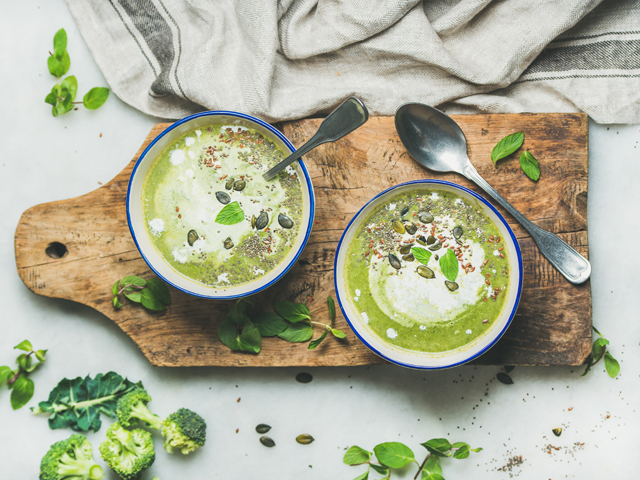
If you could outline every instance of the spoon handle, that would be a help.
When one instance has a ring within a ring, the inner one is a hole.
[[[471,164],[464,168],[463,173],[465,177],[473,181],[511,214],[532,236],[543,256],[563,275],[573,284],[581,284],[590,278],[591,266],[588,260],[556,235],[541,228],[531,222],[518,211],[503,197],[483,179]]]
[[[263,178],[268,181],[273,178],[290,164],[321,144],[329,142],[333,142],[345,136],[365,123],[369,117],[368,111],[363,102],[355,97],[350,97],[328,115],[320,125],[315,135],[305,144],[271,169],[263,174]]]

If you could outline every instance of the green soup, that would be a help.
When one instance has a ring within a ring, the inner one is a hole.
[[[508,293],[508,260],[505,245],[496,226],[476,205],[448,191],[433,189],[419,189],[395,195],[376,208],[362,223],[347,251],[346,276],[348,294],[359,313],[361,321],[382,340],[399,348],[419,352],[445,352],[469,344],[489,330],[503,309]],[[445,277],[441,263],[448,250],[452,251],[448,257],[450,267],[444,269],[450,278]],[[458,272],[452,276],[452,268]]]
[[[179,273],[207,286],[228,287],[247,283],[267,274],[282,262],[295,244],[301,228],[303,205],[301,180],[295,169],[289,167],[273,180],[266,182],[261,175],[287,156],[267,138],[253,130],[236,126],[215,125],[193,130],[183,135],[165,149],[150,168],[144,180],[142,195],[145,226],[152,243],[164,259]],[[233,224],[227,224],[218,216],[224,207],[239,209]]]

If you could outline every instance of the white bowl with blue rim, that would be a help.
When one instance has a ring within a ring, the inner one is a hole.
[[[370,349],[385,360],[401,366],[418,369],[444,369],[464,364],[478,357],[493,347],[506,331],[514,318],[522,292],[523,276],[522,258],[520,248],[513,232],[504,218],[487,200],[469,189],[453,183],[437,180],[419,180],[401,184],[387,189],[370,200],[353,218],[343,233],[336,252],[334,266],[335,288],[339,305],[350,327],[361,341]],[[411,351],[400,348],[384,341],[373,331],[363,319],[351,294],[347,291],[346,270],[347,251],[363,222],[379,205],[386,203],[389,198],[401,193],[421,189],[428,191],[441,190],[450,192],[468,201],[491,219],[500,232],[502,244],[506,250],[509,263],[509,286],[506,301],[498,317],[487,332],[470,343],[459,348],[445,352],[431,353]]]
[[[226,287],[204,285],[178,272],[163,258],[152,242],[144,223],[142,196],[143,184],[148,171],[166,147],[183,135],[197,128],[205,128],[212,125],[226,125],[243,127],[252,129],[266,137],[276,145],[287,155],[295,151],[294,146],[281,132],[262,120],[242,113],[227,111],[208,111],[189,116],[171,125],[156,137],[140,156],[133,169],[129,183],[126,205],[128,223],[134,241],[144,260],[157,276],[177,289],[194,296],[215,299],[231,299],[243,297],[257,293],[271,286],[284,276],[300,256],[310,236],[315,210],[315,198],[310,177],[301,159],[291,165],[301,180],[303,205],[302,210],[302,223],[298,235],[287,256],[275,268],[253,281],[239,285]]]

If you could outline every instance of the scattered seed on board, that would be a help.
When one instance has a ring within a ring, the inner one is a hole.
[[[312,375],[308,373],[304,372],[302,372],[295,376],[297,382],[307,384],[305,383],[310,383],[313,379]]]
[[[261,436],[260,438],[260,442],[265,446],[270,448],[275,446],[275,442],[270,437],[266,436]]]
[[[199,236],[195,230],[190,230],[188,233],[187,238],[188,244],[191,246],[193,246],[195,242],[199,239]]]
[[[560,436],[562,432],[562,428],[553,428],[552,431],[556,437],[560,437]]]
[[[257,433],[262,434],[267,433],[271,428],[272,427],[266,424],[258,424],[255,429]]]
[[[311,435],[307,434],[302,434],[297,437],[296,438],[296,442],[303,445],[307,445],[311,443],[315,440]]]

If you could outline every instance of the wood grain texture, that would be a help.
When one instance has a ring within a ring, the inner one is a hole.
[[[349,333],[344,340],[329,338],[314,351],[307,351],[307,344],[291,344],[278,339],[264,339],[260,355],[231,351],[217,340],[216,329],[230,307],[230,302],[198,299],[172,289],[173,304],[166,313],[152,313],[132,304],[115,311],[111,303],[110,289],[116,280],[132,273],[147,278],[153,274],[141,258],[130,236],[125,213],[126,191],[133,164],[144,149],[168,124],[156,124],[134,158],[114,180],[87,195],[67,200],[38,205],[23,213],[15,234],[16,265],[20,276],[29,289],[40,295],[70,300],[91,306],[117,323],[135,342],[153,365],[161,366],[328,366],[385,363],[359,342],[339,313],[336,325]],[[583,255],[588,257],[587,212],[588,127],[586,114],[497,114],[453,116],[467,136],[469,157],[481,175],[526,216],[540,226],[558,234]],[[336,143],[323,145],[304,157],[312,179],[316,198],[316,221],[309,242],[296,266],[274,286],[253,298],[256,304],[268,307],[275,300],[308,301],[313,317],[328,319],[326,296],[333,295],[333,263],[336,246],[351,217],[373,196],[392,185],[415,179],[436,178],[455,182],[482,193],[474,184],[455,174],[438,174],[422,168],[407,153],[397,136],[392,117],[374,117],[364,126]],[[473,363],[511,365],[582,365],[591,349],[591,284],[571,285],[541,256],[528,233],[498,206],[513,229],[522,249],[524,265],[524,288],[521,302],[511,327],[495,347]],[[499,139],[517,130],[526,132],[524,147],[531,150],[541,165],[541,179],[536,184],[525,177],[518,164],[519,152],[493,166],[489,153]],[[298,147],[313,135],[321,119],[311,119],[283,124],[284,133]],[[44,253],[51,241],[65,244],[69,253],[57,260]]]

